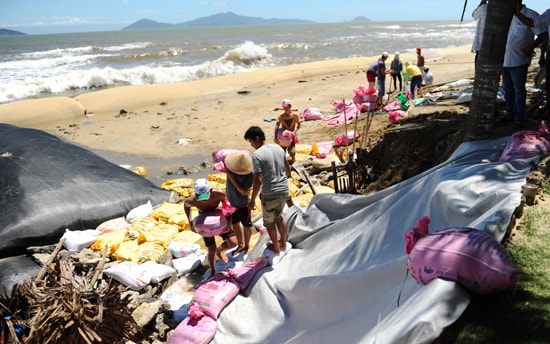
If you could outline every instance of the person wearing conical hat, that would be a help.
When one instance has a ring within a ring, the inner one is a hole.
[[[225,164],[227,176],[226,187],[226,197],[230,204],[238,209],[232,214],[232,228],[236,236],[238,244],[237,249],[234,251],[233,256],[242,252],[247,253],[249,249],[249,245],[252,231],[251,212],[248,207],[250,199],[250,190],[253,184],[253,173],[252,160],[249,154],[241,152],[234,152],[228,154],[225,158]]]

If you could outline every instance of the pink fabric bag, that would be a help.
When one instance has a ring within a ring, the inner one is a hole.
[[[203,316],[195,318],[188,316],[178,325],[171,336],[167,339],[167,344],[207,344],[213,339],[216,333],[218,325],[216,320],[208,316]]]
[[[224,161],[226,156],[231,153],[242,153],[250,156],[250,152],[246,150],[239,150],[227,148],[225,148],[218,151],[216,151],[213,155],[213,169],[214,171],[223,172],[227,172]]]
[[[226,305],[232,301],[239,292],[239,286],[227,277],[222,274],[216,274],[214,277],[203,284],[197,289],[190,303],[190,317],[199,317],[202,313],[207,315],[214,319],[216,319]],[[200,307],[198,310],[196,306]]]
[[[227,218],[224,214],[222,208],[214,211],[200,214],[192,220],[195,232],[199,234],[204,237],[212,237],[217,235],[221,235],[229,230],[229,226]]]
[[[279,145],[283,147],[289,147],[295,139],[295,133],[289,130],[283,128],[279,128],[277,131],[277,138],[279,141]]]
[[[502,245],[486,232],[466,227],[457,227],[440,230],[431,234],[423,235],[428,225],[424,222],[405,235],[406,243],[405,252],[409,252],[408,263],[409,270],[418,283],[424,285],[436,278],[451,280],[461,283],[469,291],[480,294],[488,294],[513,286],[518,280],[518,272],[511,262],[508,253]]]
[[[390,111],[388,115],[388,117],[389,121],[393,124],[399,123],[399,122],[402,118],[406,117],[406,112],[401,110],[398,110],[394,111]]]
[[[516,159],[524,159],[547,155],[550,149],[550,144],[548,140],[549,130],[545,121],[542,121],[537,131],[533,131],[525,130],[514,133],[510,138],[498,162],[507,162]]]
[[[307,107],[302,114],[302,118],[307,121],[312,120],[322,120],[325,118],[324,117],[319,108],[315,108]]]
[[[347,133],[343,133],[335,138],[334,141],[334,146],[344,146],[347,144],[351,144],[356,141],[360,138],[361,134],[356,132],[352,130],[348,130],[348,132]]]
[[[242,291],[246,290],[254,278],[258,271],[262,269],[267,266],[267,261],[266,257],[260,257],[255,261],[247,264],[239,268],[234,270],[230,268],[227,271],[229,279],[230,278],[237,282],[239,286],[239,290]]]

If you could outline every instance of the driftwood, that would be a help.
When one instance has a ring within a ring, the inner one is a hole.
[[[131,315],[131,311],[128,306],[131,300],[120,296],[128,288],[111,280],[98,279],[104,260],[101,260],[96,268],[86,272],[78,272],[70,260],[56,260],[56,254],[51,254],[54,258],[44,270],[43,277],[15,286],[9,300],[2,300],[0,310],[3,315],[8,314],[24,328],[29,335],[16,337],[13,333],[4,343],[114,343],[126,340],[135,340],[137,335],[141,330]]]

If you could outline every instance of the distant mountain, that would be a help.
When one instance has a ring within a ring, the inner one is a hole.
[[[372,21],[370,19],[363,16],[359,16],[355,18],[350,22],[368,22]]]
[[[150,29],[176,27],[188,27],[211,26],[227,26],[250,25],[262,25],[285,24],[313,23],[312,21],[296,19],[267,19],[256,17],[241,16],[231,12],[221,13],[177,24],[172,24],[162,23],[147,19],[142,19],[123,28],[122,30],[141,29]]]
[[[27,34],[19,31],[12,30],[6,29],[4,29],[0,28],[0,36],[14,36],[21,35],[25,35]]]
[[[146,19],[141,19],[123,28],[122,30],[142,29],[161,28],[165,28],[172,27],[175,25],[171,24],[158,22],[152,20]]]

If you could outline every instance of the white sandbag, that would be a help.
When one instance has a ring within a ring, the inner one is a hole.
[[[176,269],[172,267],[167,265],[161,264],[151,261],[145,261],[141,266],[151,278],[150,283],[158,283],[171,276],[176,273]]]
[[[107,275],[111,277],[121,283],[129,287],[133,290],[140,290],[151,282],[151,277],[147,271],[137,263],[129,261],[123,261],[118,264],[102,271]]]
[[[153,209],[152,205],[150,200],[146,203],[138,206],[129,211],[127,215],[126,216],[126,220],[130,223],[132,223],[138,219],[149,216],[152,213]]]
[[[84,248],[89,247],[94,243],[95,243],[100,232],[94,229],[84,230],[80,230],[72,231],[66,228],[66,231],[62,237],[65,239],[63,245],[67,250],[72,251],[79,251]]]
[[[176,269],[178,276],[185,274],[194,270],[202,264],[208,253],[204,250],[200,250],[197,252],[193,253],[188,256],[180,258],[174,259],[172,261],[172,266]]]
[[[185,257],[197,252],[202,248],[199,244],[176,241],[172,240],[170,243],[168,248],[169,250],[175,258],[180,258]]]

